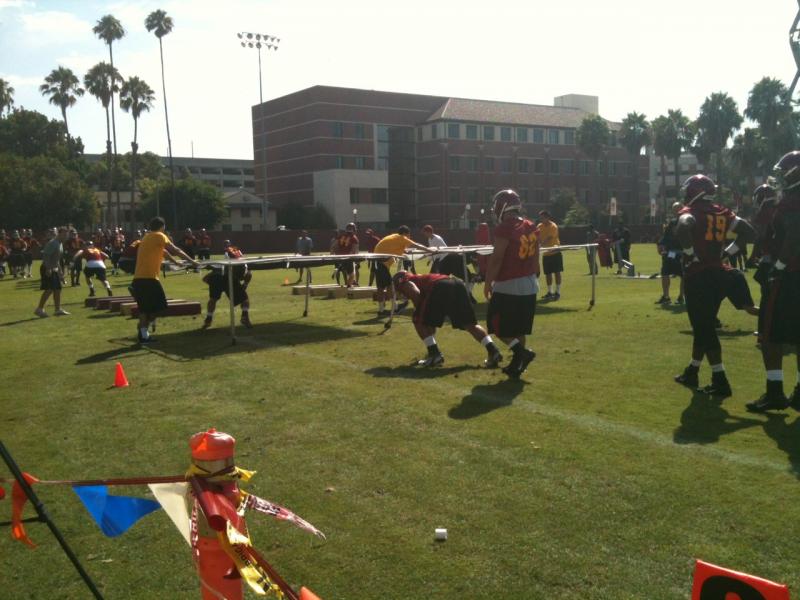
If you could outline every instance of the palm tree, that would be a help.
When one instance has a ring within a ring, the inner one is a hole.
[[[758,129],[752,128],[745,128],[743,132],[735,137],[731,148],[728,154],[729,159],[734,171],[746,178],[747,183],[748,193],[752,193],[755,188],[755,177],[759,171],[763,168],[764,143]]]
[[[125,36],[125,31],[120,22],[114,16],[109,14],[99,19],[93,28],[93,32],[108,45],[109,51],[110,66],[114,70],[113,49],[113,42],[120,39]],[[113,146],[113,166],[116,171],[117,167],[118,157],[115,124],[115,113],[114,92],[118,91],[118,87],[112,86],[110,102],[111,108],[111,119]],[[120,197],[119,186],[117,186],[116,199],[117,224],[119,224],[120,202]]]
[[[697,136],[704,150],[701,154],[714,154],[716,159],[716,183],[721,186],[722,172],[722,158],[723,150],[727,144],[728,140],[741,125],[743,120],[738,111],[738,106],[734,99],[724,92],[717,92],[706,98],[701,107],[700,112],[695,124],[697,129]]]
[[[785,85],[778,79],[766,77],[756,83],[750,92],[744,114],[749,119],[757,123],[764,139],[764,149],[767,154],[765,161],[777,161],[780,155],[794,148],[796,133],[796,116],[793,111],[789,94]]]
[[[149,14],[145,21],[145,27],[149,32],[153,32],[159,41],[159,46],[161,63],[162,81],[162,94],[164,102],[168,148],[169,166],[171,183],[173,210],[173,228],[176,232],[178,228],[177,217],[177,207],[175,191],[175,183],[173,162],[167,105],[167,97],[166,95],[162,38],[171,32],[174,25],[171,17],[169,17],[165,11],[159,9]],[[157,212],[160,210],[157,205]]]
[[[576,131],[577,144],[581,151],[591,159],[592,164],[591,168],[593,187],[593,197],[595,197],[596,191],[597,162],[609,140],[609,129],[606,121],[598,115],[591,115],[586,117]]]
[[[681,185],[680,178],[680,167],[679,163],[680,157],[684,152],[688,152],[692,147],[695,136],[694,128],[689,118],[684,115],[680,109],[669,109],[667,116],[672,131],[670,151],[668,155],[674,160],[676,194]]]
[[[107,156],[108,183],[107,194],[107,206],[111,207],[111,191],[113,186],[112,177],[113,176],[111,131],[109,110],[114,92],[119,90],[119,84],[122,79],[117,71],[109,63],[101,62],[89,69],[84,78],[84,84],[88,92],[99,100],[105,109],[107,130],[107,140],[106,144]],[[119,224],[119,212],[120,206],[118,201],[116,212],[115,224]]]
[[[49,96],[49,102],[59,107],[61,111],[68,138],[69,138],[69,130],[67,118],[67,108],[74,106],[79,96],[83,96],[85,91],[80,85],[80,80],[71,69],[60,66],[56,69],[52,70],[49,75],[45,77],[45,82],[39,88],[43,96]]]
[[[15,91],[8,81],[0,78],[0,117],[6,111],[10,112],[14,103],[13,96]]]
[[[138,119],[143,112],[150,110],[155,99],[153,91],[145,81],[137,77],[133,76],[123,83],[120,93],[120,103],[123,110],[131,113],[134,121],[134,136],[131,145],[132,149],[131,166],[131,215],[135,214],[135,202],[138,142]]]
[[[650,126],[645,115],[635,112],[631,112],[623,119],[619,137],[621,144],[629,154],[631,158],[633,166],[634,182],[634,220],[638,223],[639,191],[639,169],[640,157],[642,148],[650,144],[651,140],[651,131]]]

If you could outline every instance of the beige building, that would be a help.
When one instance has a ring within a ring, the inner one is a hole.
[[[257,231],[274,230],[276,226],[276,211],[266,201],[245,189],[241,189],[224,193],[227,215],[222,221],[221,230],[226,231]]]

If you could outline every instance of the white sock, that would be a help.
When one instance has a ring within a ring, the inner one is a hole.
[[[378,310],[381,311],[385,310],[385,300],[384,302],[383,300],[378,302]]]
[[[519,340],[520,339],[514,338],[508,345],[509,348],[512,349],[518,344],[520,343]]]
[[[712,373],[723,372],[725,371],[724,367],[722,363],[720,363],[715,365],[711,365],[711,369]]]
[[[140,337],[144,339],[148,339],[150,337],[148,327],[140,327],[139,329],[139,333]]]
[[[207,314],[206,318],[210,320],[211,319],[213,318],[214,313],[213,311],[209,311]]]
[[[423,341],[427,348],[431,346],[436,345],[436,341],[433,335],[426,337]]]
[[[561,284],[556,284],[556,293],[559,294],[560,294],[560,290]]]
[[[248,313],[249,311],[249,307],[243,307],[241,310],[242,314],[244,315]]]
[[[776,370],[767,370],[766,375],[767,381],[783,381],[783,372],[781,368]]]
[[[486,335],[481,341],[481,345],[485,347],[492,343],[493,343],[493,341],[490,335]]]
[[[697,368],[698,368],[701,366],[702,362],[703,361],[699,360],[692,359],[690,362],[690,366]]]
[[[548,293],[552,294],[553,292],[553,287],[550,283],[548,286]]]

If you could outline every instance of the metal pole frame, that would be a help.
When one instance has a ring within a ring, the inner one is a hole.
[[[228,264],[228,289],[229,295],[230,317],[231,341],[232,345],[236,345],[235,320],[235,311],[233,267],[231,264]]]
[[[306,275],[305,298],[305,304],[304,308],[303,317],[307,317],[308,315],[309,302],[310,292],[310,288],[312,277],[311,272],[311,268],[307,266],[306,271]]]
[[[46,523],[50,530],[94,597],[99,600],[104,600],[102,595],[89,575],[84,569],[80,562],[50,517],[41,501],[40,501],[2,441],[0,441],[0,455],[36,511],[39,518],[33,520]],[[32,520],[26,518],[26,523]]]

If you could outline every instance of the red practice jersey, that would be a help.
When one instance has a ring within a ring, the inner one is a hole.
[[[69,251],[73,254],[77,253],[81,249],[83,245],[83,241],[78,237],[74,238],[68,238],[64,243],[68,251]]]
[[[408,276],[408,281],[413,282],[420,291],[420,293],[423,298],[428,296],[436,282],[446,279],[450,279],[449,275],[438,274],[434,273],[416,275],[409,273]]]
[[[86,248],[83,253],[84,258],[88,261],[102,261],[103,259],[102,254],[100,250],[96,248]]]
[[[353,233],[345,233],[337,237],[337,254],[343,255],[346,254],[354,254],[358,243],[358,237]]]
[[[709,269],[723,269],[722,256],[723,250],[727,243],[726,235],[736,216],[734,212],[726,207],[714,203],[699,201],[683,208],[679,211],[679,215],[690,214],[695,218],[695,224],[692,230],[693,247],[698,261],[689,264],[686,271],[687,276]]]
[[[200,234],[198,237],[198,241],[199,247],[204,248],[210,248],[211,244],[211,239],[209,235],[207,234]]]
[[[493,234],[495,239],[502,238],[509,240],[496,281],[504,281],[539,274],[539,240],[536,225],[528,219],[521,218],[519,219],[511,219],[503,222],[495,228]]]

